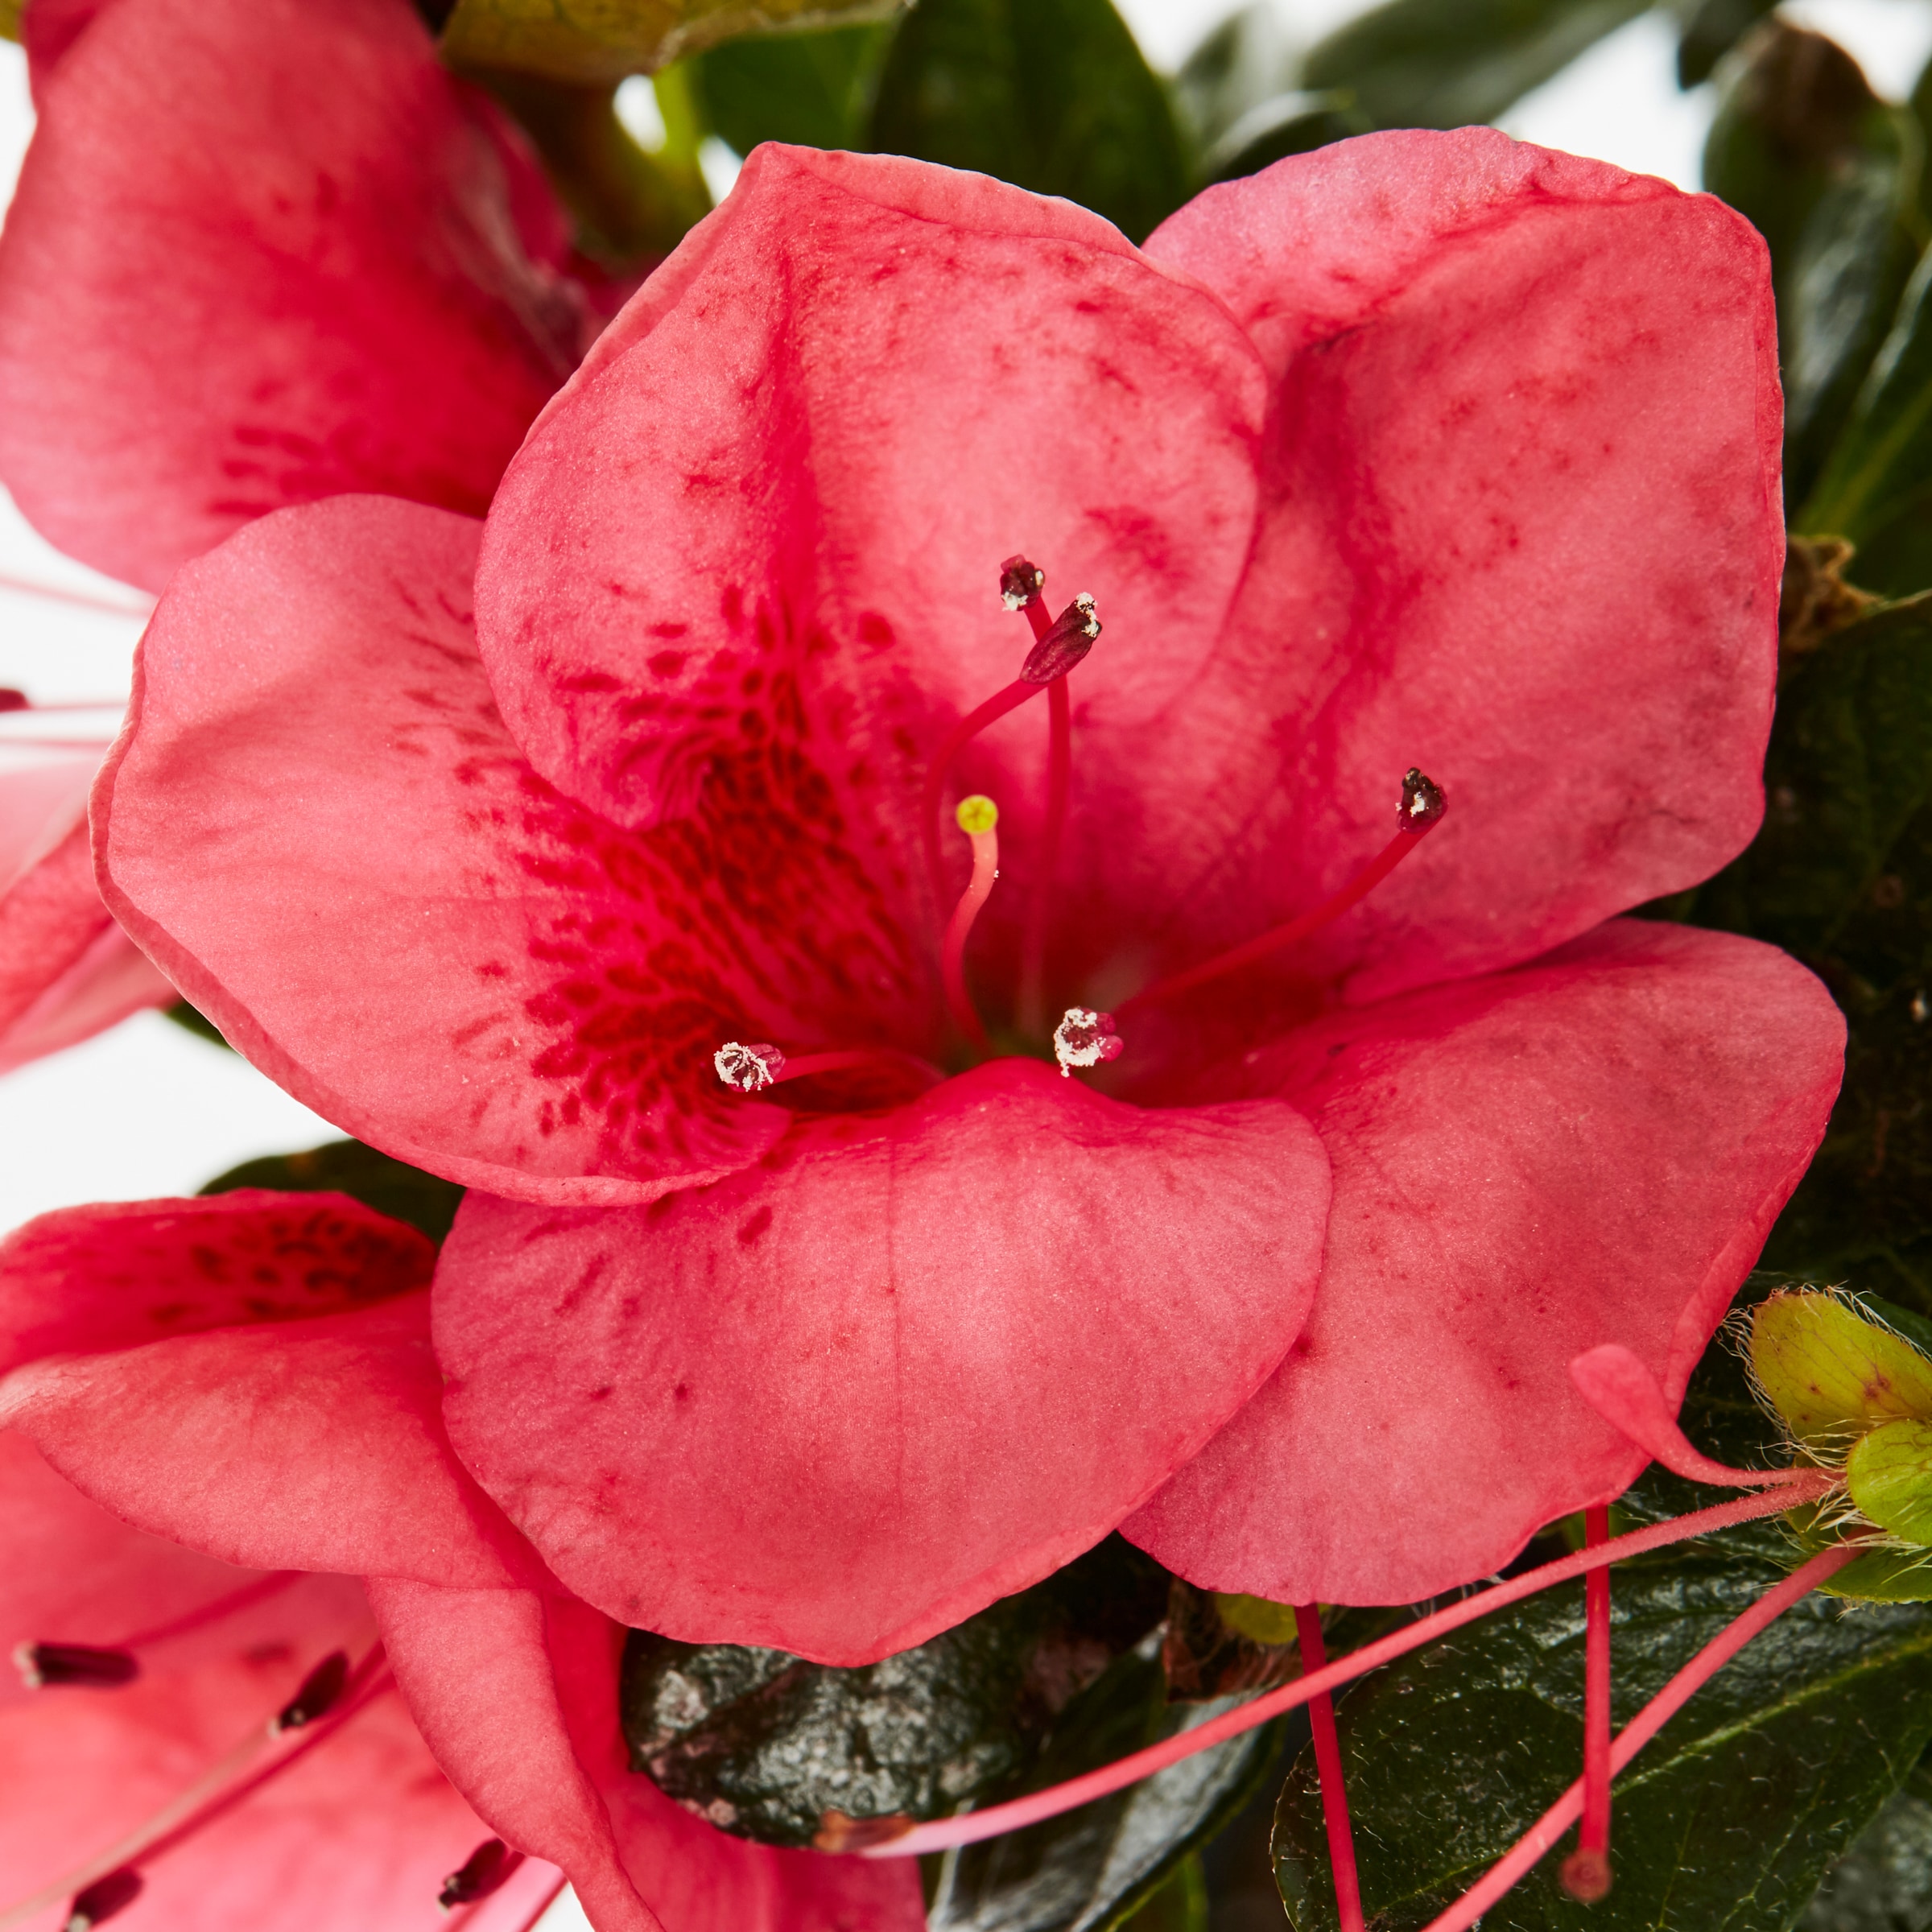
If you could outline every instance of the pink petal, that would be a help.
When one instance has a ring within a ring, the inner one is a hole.
[[[1589,1405],[1653,1460],[1691,1481],[1723,1485],[1777,1480],[1767,1472],[1744,1472],[1707,1457],[1689,1441],[1675,1420],[1674,1408],[1649,1367],[1621,1344],[1605,1343],[1580,1355],[1569,1364],[1571,1378]]]
[[[838,1665],[864,1662],[919,1641],[1059,1566],[1108,1532],[1249,1397],[1300,1329],[1319,1256],[1328,1187],[1319,1148],[1301,1116],[1278,1103],[1153,1113],[1119,1106],[1030,1061],[984,1066],[894,1113],[804,1122],[754,1170],[642,1209],[554,1212],[471,1195],[445,1249],[436,1290],[437,1355],[450,1381],[444,1408],[459,1454],[576,1593],[621,1620],[684,1638],[771,1645]]]
[[[15,1369],[0,1383],[0,1423],[19,1427],[76,1487],[137,1526],[238,1565],[405,1576],[461,1587],[502,1586],[529,1573],[528,1558],[452,1458],[437,1411],[441,1383],[428,1348],[426,1298],[415,1294],[343,1315],[184,1335],[109,1354],[52,1356]]]
[[[338,1193],[285,1194],[245,1188],[207,1198],[113,1203],[59,1210],[28,1222],[0,1242],[0,1373],[47,1354],[120,1349],[206,1329],[342,1312],[427,1286],[435,1267],[435,1247],[419,1232]]]
[[[1822,1136],[1841,1072],[1843,1021],[1820,984],[1786,956],[1752,941],[1660,923],[1610,925],[1533,967],[1326,1018],[1255,1058],[1236,1089],[1278,1091],[1313,1117],[1335,1167],[1335,1194],[1320,1289],[1307,1329],[1264,1392],[1125,1528],[1137,1542],[1199,1585],[1294,1601],[1414,1601],[1494,1571],[1547,1521],[1620,1491],[1647,1459],[1583,1401],[1567,1373],[1573,1358],[1603,1342],[1620,1342],[1656,1373],[1673,1402]]]
[[[0,1907],[75,1868],[167,1803],[287,1699],[305,1673],[334,1648],[365,1652],[375,1633],[361,1589],[345,1577],[310,1577],[180,1639],[143,1647],[140,1680],[112,1691],[56,1686],[29,1693],[14,1682],[0,1693]],[[393,1693],[354,1719],[300,1766],[150,1867],[138,1909],[155,1923],[206,1932],[255,1932],[296,1915],[305,1932],[415,1932],[433,1922],[437,1886],[489,1831],[443,1779]],[[52,1473],[20,1436],[0,1432],[0,1530],[10,1559],[0,1577],[0,1644],[29,1638],[110,1644],[226,1595],[251,1578],[119,1524]],[[59,1925],[59,1908],[33,1923]]]
[[[127,939],[101,902],[89,852],[85,803],[97,761],[84,756],[19,764],[0,770],[0,1072],[85,1038],[144,1007],[173,1002],[175,990]]]
[[[1400,773],[1418,764],[1448,791],[1451,812],[1426,849],[1301,960],[1302,970],[1349,973],[1353,999],[1521,960],[1637,902],[1699,881],[1744,847],[1761,815],[1761,771],[1771,709],[1782,531],[1777,360],[1765,249],[1752,228],[1712,198],[1472,130],[1375,134],[1295,158],[1200,196],[1149,238],[1148,255],[1213,287],[1247,331],[1270,372],[1277,422],[1254,555],[1219,654],[1179,717],[1161,720],[1144,747],[1150,773],[1171,770],[1170,744],[1268,733],[1279,754],[1147,789],[1148,840],[1154,850],[1203,853],[1195,946],[1257,929],[1246,898],[1260,881],[1296,910],[1335,890],[1387,839]]]
[[[658,1919],[638,1897],[620,1864],[605,1809],[572,1748],[547,1648],[545,1600],[534,1591],[448,1590],[404,1579],[375,1579],[369,1586],[389,1658],[431,1748],[472,1803],[506,1843],[558,1864],[568,1876],[598,1932],[664,1932]]]
[[[555,210],[532,162],[509,141],[493,108],[448,76],[407,0],[118,0],[38,75],[39,125],[0,242],[0,475],[31,522],[59,547],[118,577],[159,589],[179,564],[266,510],[347,490],[375,489],[480,511],[530,420],[576,358],[584,314],[575,292],[530,252],[532,208]]]
[[[234,1045],[284,1087],[346,1130],[420,1166],[507,1195],[551,1201],[634,1201],[737,1169],[773,1143],[790,1117],[724,1091],[710,1057],[729,1037],[802,1039],[848,1019],[859,1042],[913,1009],[887,976],[909,973],[908,947],[866,879],[796,833],[782,851],[803,863],[767,884],[766,827],[719,792],[705,828],[630,837],[560,798],[530,770],[502,727],[475,654],[467,596],[479,526],[440,511],[369,497],[337,500],[265,521],[180,573],[144,640],[129,728],[104,770],[96,806],[102,890],[126,928]]]
[[[923,773],[906,758],[1017,675],[1033,640],[997,595],[1001,561],[1021,548],[1047,569],[1055,608],[1084,588],[1101,592],[1105,675],[1081,683],[1149,715],[1181,688],[1224,611],[1245,556],[1255,502],[1249,449],[1265,404],[1255,356],[1216,303],[1146,265],[1104,221],[979,176],[890,159],[766,147],[753,155],[732,195],[632,300],[539,425],[493,506],[477,591],[483,653],[510,727],[545,776],[621,823],[644,824],[687,810],[707,759],[751,717],[820,769],[836,801],[908,818]],[[1026,754],[998,785],[1004,836],[1038,783],[1036,724],[1000,733]]]
[[[642,1774],[631,1772],[618,1726],[617,1660],[625,1633],[578,1602],[510,1591],[457,1592],[388,1581],[371,1587],[388,1649],[423,1729],[454,1781],[502,1835],[565,1866],[599,1932],[661,1921],[674,1932],[923,1932],[925,1919],[916,1870],[909,1861],[879,1864],[762,1847],[722,1834],[673,1804]],[[652,1919],[638,1904],[638,1892],[658,1916]]]

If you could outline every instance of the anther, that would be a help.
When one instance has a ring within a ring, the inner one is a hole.
[[[1417,768],[1410,768],[1404,776],[1397,821],[1399,828],[1414,833],[1425,830],[1442,817],[1447,806],[1445,794]]]
[[[138,1661],[126,1650],[77,1645],[25,1641],[15,1647],[13,1659],[27,1688],[72,1685],[105,1688],[118,1687],[134,1681],[139,1674]]]
[[[1020,675],[1024,683],[1036,685],[1049,684],[1074,668],[1090,651],[1102,630],[1096,613],[1096,601],[1092,593],[1082,592],[1063,611],[1038,642],[1024,663]]]
[[[30,701],[24,691],[13,687],[0,687],[0,713],[10,712],[30,708]]]
[[[145,1886],[142,1874],[130,1868],[123,1868],[104,1876],[76,1894],[71,1902],[62,1932],[89,1932],[121,1913],[137,1898]]]
[[[1125,1042],[1114,1030],[1116,1023],[1113,1014],[1078,1007],[1068,1009],[1055,1030],[1052,1043],[1063,1078],[1070,1077],[1073,1067],[1089,1067],[1113,1060],[1124,1051]]]
[[[294,1698],[283,1707],[269,1724],[271,1736],[304,1727],[325,1715],[339,1701],[348,1680],[349,1665],[346,1653],[337,1650],[327,1657],[305,1676]]]
[[[1005,608],[1010,613],[1018,613],[1038,601],[1045,581],[1044,572],[1024,556],[1017,555],[1005,560],[1001,566],[1000,592]]]
[[[777,1082],[785,1072],[786,1056],[777,1046],[766,1042],[744,1043],[727,1041],[713,1055],[713,1066],[721,1083],[738,1093],[749,1094],[758,1092]]]
[[[444,1911],[486,1898],[500,1889],[525,1862],[525,1854],[510,1848],[501,1839],[492,1838],[478,1845],[462,1866],[444,1879],[437,1899]]]

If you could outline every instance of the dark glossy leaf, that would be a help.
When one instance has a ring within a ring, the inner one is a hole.
[[[1932,1803],[1922,1793],[1925,1781],[1922,1769],[1889,1800],[1840,1863],[1834,1868],[1798,1923],[1798,1932],[1925,1932],[1932,1926]]]
[[[635,1631],[625,1645],[621,1693],[622,1723],[634,1765],[671,1796],[729,1831],[774,1844],[803,1845],[840,1837],[836,1819],[944,1816],[1027,1769],[1074,1697],[1158,1622],[1166,1608],[1167,1576],[1154,1562],[1115,1536],[1032,1589],[1003,1600],[927,1643],[872,1666],[846,1670],[807,1662],[782,1651],[724,1645],[692,1645]]]
[[[1186,60],[1171,83],[1173,98],[1184,128],[1197,147],[1204,148],[1217,141],[1245,114],[1293,87],[1296,63],[1278,9],[1263,0],[1229,16],[1200,43]]]
[[[1869,1823],[1932,1738],[1932,1613],[1920,1607],[1868,1606],[1848,1616],[1837,1602],[1814,1595],[1788,1612],[1701,1691],[1617,1782],[1614,1886],[1608,1899],[1587,1908],[1561,1892],[1554,1855],[1483,1921],[1490,1932],[1785,1932],[1825,1872]],[[1459,1896],[1578,1775],[1581,1756],[1583,1624],[1580,1584],[1514,1607],[1379,1674],[1344,1700],[1340,1719],[1365,1903],[1380,1932],[1414,1932]],[[1737,1554],[1675,1554],[1618,1569],[1612,1595],[1618,1724],[1785,1571]],[[1277,1873],[1297,1932],[1334,1926],[1319,1794],[1304,1752],[1283,1790],[1276,1826]]]
[[[180,1000],[163,1009],[166,1018],[185,1030],[214,1045],[225,1048],[229,1044],[215,1025],[187,1001]]]
[[[1108,0],[922,0],[899,28],[881,76],[869,144],[874,148],[991,174],[1036,192],[1065,196],[1100,213],[1137,242],[1187,196],[1191,183],[1170,99]]]
[[[1179,1864],[1240,1812],[1261,1785],[1278,1776],[1284,1728],[1278,1724],[1259,1728],[1183,1761],[1129,1790],[1027,1830],[946,1855],[930,1915],[931,1932],[1102,1932],[1162,1889]],[[1238,1700],[1169,1707],[1153,1639],[1077,1698],[1030,1777],[989,1796],[1002,1798],[1076,1776],[1171,1733],[1207,1721]]]
[[[741,155],[766,140],[828,149],[864,148],[878,74],[893,35],[889,25],[868,25],[818,32],[749,36],[713,47],[687,64],[696,99],[706,124]]]
[[[1891,326],[1922,238],[1918,194],[1922,140],[1911,114],[1878,101],[1852,58],[1825,37],[1770,20],[1749,35],[1731,69],[1704,152],[1703,183],[1754,222],[1770,246],[1786,397],[1786,487],[1791,502],[1802,500],[1853,410],[1855,398]]]
[[[1932,1313],[1932,1283],[1919,1249],[1932,1239],[1932,597],[1889,607],[1831,634],[1784,683],[1766,765],[1766,824],[1748,851],[1693,897],[1690,917],[1783,945],[1823,973],[1847,1013],[1850,1030],[1846,1082],[1821,1151],[1773,1231],[1764,1253],[1765,1265],[1821,1281],[1846,1280]]]
[[[443,30],[445,56],[460,68],[506,69],[583,85],[612,85],[633,72],[649,72],[739,35],[781,27],[802,29],[891,16],[902,0],[457,0]]]
[[[1719,60],[1775,6],[1777,0],[1703,0],[1695,6],[1682,32],[1678,51],[1677,68],[1679,86],[1687,90],[1710,77]]]
[[[1199,1854],[1193,1854],[1183,1860],[1169,1877],[1138,1906],[1116,1923],[1119,1932],[1211,1932],[1210,1902]]]
[[[1205,153],[1201,167],[1209,181],[1230,180],[1257,172],[1276,161],[1370,130],[1371,123],[1348,93],[1298,92],[1276,96],[1243,115]]]
[[[439,1245],[447,1236],[464,1190],[456,1184],[406,1164],[354,1140],[341,1140],[295,1154],[262,1158],[243,1163],[210,1181],[198,1191],[207,1196],[245,1187],[300,1192],[335,1191],[345,1194],[394,1219],[414,1226]]]
[[[1603,37],[1647,10],[1648,0],[1390,0],[1327,36],[1310,52],[1303,67],[1302,85],[1314,89],[1347,91],[1376,126],[1450,128],[1491,121]]]

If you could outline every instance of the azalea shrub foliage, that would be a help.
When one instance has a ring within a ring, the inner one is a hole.
[[[335,1122],[345,1138],[250,1162],[187,1199],[62,1209],[0,1244],[0,1602],[22,1678],[0,1694],[0,1926],[382,1928],[518,1932],[568,1880],[597,1932],[1413,1932],[1449,1926],[1918,1932],[1932,1920],[1932,95],[1882,100],[1843,50],[1753,0],[1682,6],[1680,77],[1717,94],[1701,196],[1482,126],[1642,8],[1641,0],[1391,0],[1307,48],[1253,11],[1157,76],[1107,0],[741,6],[689,0],[30,0],[15,10],[38,124],[0,243],[0,482],[56,546],[155,600],[118,737],[42,718],[41,753],[0,768],[0,1071],[159,1005]],[[1381,1666],[1317,1693],[1295,1686],[1370,1645]]]

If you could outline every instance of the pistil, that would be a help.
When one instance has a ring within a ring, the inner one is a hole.
[[[972,856],[972,876],[949,920],[942,944],[942,979],[949,1011],[960,1031],[980,1052],[990,1051],[990,1044],[983,1024],[967,990],[964,976],[964,949],[972,927],[998,877],[997,807],[989,797],[976,793],[960,801],[956,812],[956,824],[970,840]]]
[[[1334,922],[1368,896],[1419,845],[1422,837],[1442,819],[1448,803],[1444,793],[1418,770],[1411,767],[1403,778],[1396,834],[1370,863],[1340,890],[1308,912],[1273,928],[1208,960],[1154,983],[1120,1003],[1121,1010],[1174,996],[1248,966],[1303,939]]]

